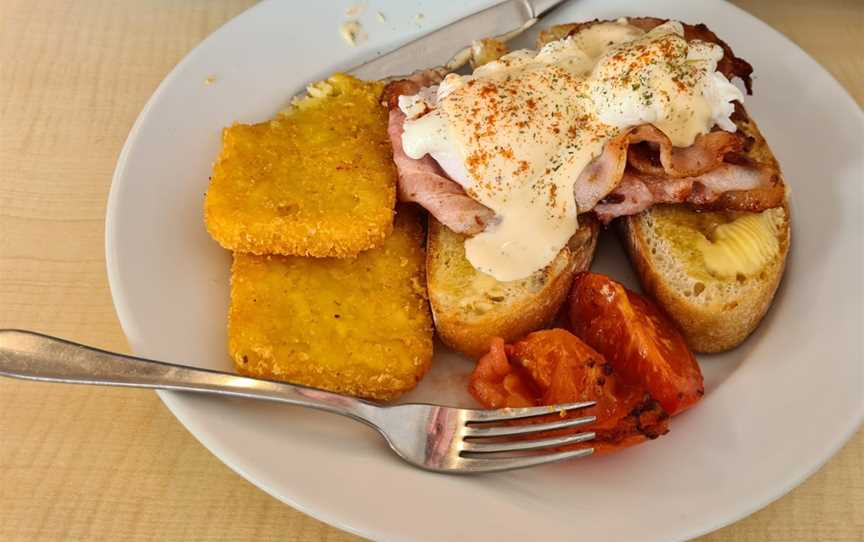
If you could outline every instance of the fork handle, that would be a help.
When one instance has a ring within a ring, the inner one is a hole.
[[[166,363],[105,351],[34,332],[18,330],[0,330],[0,375],[39,381],[117,386],[184,391],[269,400],[318,409],[350,417],[368,423],[379,407],[369,402],[317,389],[285,383],[239,376],[234,374]]]

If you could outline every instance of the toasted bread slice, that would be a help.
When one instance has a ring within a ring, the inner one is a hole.
[[[580,217],[580,228],[552,263],[523,280],[501,282],[473,268],[465,257],[464,248],[465,237],[453,232],[430,217],[427,247],[427,285],[437,332],[443,343],[475,359],[487,352],[493,337],[502,337],[505,341],[510,342],[549,323],[555,316],[567,296],[575,273],[589,268],[594,253],[599,227],[594,219]]]
[[[708,353],[728,350],[740,344],[757,326],[769,308],[782,277],[790,244],[790,217],[788,205],[758,213],[728,212],[698,212],[681,205],[661,205],[618,221],[631,260],[638,273],[643,287],[679,325],[693,351]],[[747,156],[752,159],[777,165],[774,155],[755,123],[746,114],[736,121],[737,127],[754,140]]]
[[[406,207],[399,207],[393,232],[380,247],[363,252],[355,258],[313,258],[235,253],[231,282],[231,305],[229,315],[229,351],[238,372],[258,377],[282,380],[379,400],[390,400],[413,388],[426,372],[431,363],[433,330],[424,284],[425,255],[423,250],[424,232],[419,212]]]
[[[397,177],[387,130],[387,110],[379,102],[383,84],[379,82],[364,82],[343,74],[337,74],[310,87],[308,95],[270,121],[253,125],[237,124],[223,130],[223,150],[214,166],[204,205],[206,227],[213,238],[225,248],[239,252],[324,257],[349,257],[382,244],[392,230]]]

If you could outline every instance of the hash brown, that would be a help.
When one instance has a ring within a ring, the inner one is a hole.
[[[229,351],[238,372],[257,377],[291,382],[373,399],[390,400],[413,388],[431,364],[433,328],[425,287],[424,231],[420,216],[413,208],[400,207],[393,232],[381,247],[361,253],[355,258],[308,258],[288,256],[263,256],[235,253],[232,271],[231,304],[229,315]]]
[[[271,121],[252,125],[236,124],[223,130],[223,149],[215,164],[205,202],[205,222],[210,235],[225,248],[238,252],[326,257],[347,257],[380,245],[392,230],[397,178],[387,131],[387,110],[379,103],[383,83],[367,82],[342,74],[335,75],[310,87],[308,96],[295,102]]]

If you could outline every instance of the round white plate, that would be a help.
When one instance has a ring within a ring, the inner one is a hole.
[[[816,470],[852,435],[864,416],[862,256],[862,208],[864,119],[858,106],[820,66],[776,31],[727,3],[709,2],[578,0],[555,12],[544,24],[632,15],[652,15],[706,23],[755,67],[755,93],[745,102],[776,152],[792,190],[793,245],[786,276],[773,307],[756,333],[744,345],[725,355],[701,357],[708,391],[702,404],[672,421],[670,434],[656,441],[608,456],[495,475],[467,477],[435,475],[409,467],[389,452],[380,438],[364,426],[331,415],[258,402],[162,393],[162,399],[191,432],[225,463],[270,494],[322,520],[367,537],[388,540],[617,540],[673,540],[696,536],[739,519],[784,494]],[[239,16],[204,41],[167,77],[139,116],[117,164],[108,207],[106,250],[111,289],[122,325],[134,351],[146,357],[230,371],[225,345],[230,255],[209,238],[202,223],[202,203],[212,162],[220,150],[220,129],[232,123],[266,120],[305,84],[492,3],[487,0],[442,3],[373,0],[362,20],[371,38],[363,48],[347,48],[336,31],[348,2],[265,2]],[[434,370],[407,399],[467,403],[464,382],[472,363],[442,351],[435,356]],[[634,285],[632,274],[614,239],[607,235],[594,268]],[[378,9],[388,17],[385,24],[375,19]],[[422,28],[413,16],[423,12]],[[530,45],[536,33],[520,41]]]

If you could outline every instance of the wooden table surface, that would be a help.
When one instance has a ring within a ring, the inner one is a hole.
[[[151,0],[144,2],[109,0],[0,0],[0,326],[32,329],[123,352],[128,348],[116,317],[107,284],[103,252],[103,219],[114,163],[134,119],[158,83],[189,50],[218,26],[250,5],[251,0]],[[39,384],[2,379],[0,383],[0,540],[305,540],[344,541],[360,539],[317,521],[269,497],[221,464],[174,419],[153,392]],[[825,467],[790,494],[748,518],[702,538],[707,541],[864,541],[864,432],[860,432]],[[738,4],[779,29],[821,62],[859,102],[864,104],[864,3],[855,0],[822,2],[738,0]]]

